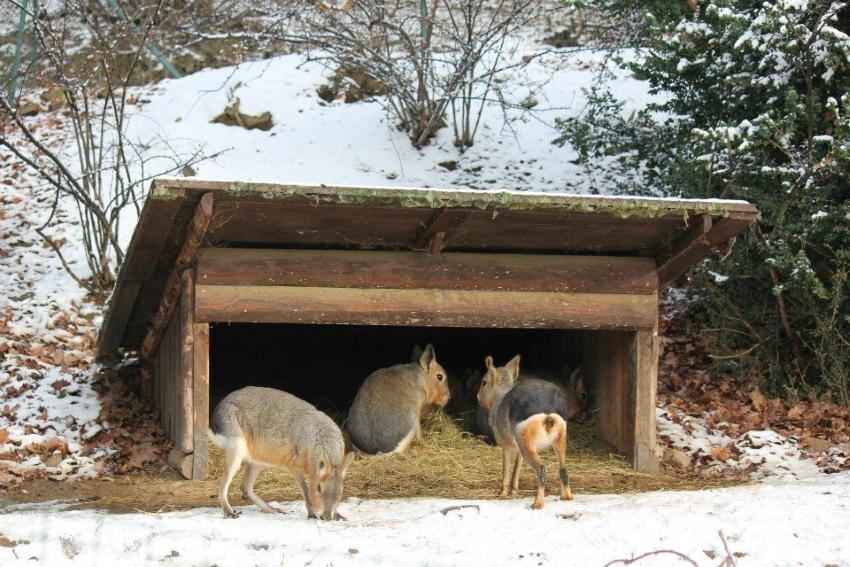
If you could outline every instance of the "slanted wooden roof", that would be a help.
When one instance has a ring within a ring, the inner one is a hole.
[[[372,187],[314,186],[173,179],[158,179],[153,183],[127,253],[101,329],[100,354],[112,354],[119,346],[129,350],[138,349],[159,302],[166,282],[186,238],[187,228],[204,193],[213,193],[213,214],[206,233],[207,245],[235,247],[467,251],[655,257],[662,284],[671,281],[756,219],[757,209],[745,201],[632,198],[532,192],[419,189]]]

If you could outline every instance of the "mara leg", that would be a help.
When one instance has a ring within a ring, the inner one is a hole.
[[[509,448],[502,447],[502,479],[500,496],[505,497],[509,495],[510,467],[511,461],[519,458],[515,451]]]
[[[312,510],[310,506],[309,497],[308,487],[304,476],[293,472],[293,475],[296,481],[300,488],[305,501],[305,505],[307,509],[309,519],[315,519],[316,517]]]
[[[519,453],[516,453],[514,460],[513,470],[512,474],[511,483],[511,493],[519,493],[519,475],[522,461]]]
[[[218,488],[218,498],[226,519],[238,517],[239,513],[234,511],[229,503],[228,496],[229,487],[244,458],[244,448],[240,443],[236,442],[231,445],[224,448],[225,454],[225,461],[221,479]]]
[[[572,500],[573,498],[569,482],[569,477],[566,466],[566,451],[567,429],[565,426],[560,432],[556,442],[556,451],[559,464],[559,477],[561,492],[560,500]]]
[[[254,492],[254,485],[259,474],[265,467],[256,463],[249,463],[241,484],[241,488],[243,495],[254,503],[265,513],[273,513],[277,511],[270,506]]]
[[[537,480],[537,493],[534,501],[532,505],[532,509],[541,509],[544,504],[546,473],[544,465],[540,459],[536,448],[535,439],[538,433],[536,424],[532,423],[520,432],[518,442],[520,453],[524,459],[532,468],[536,474]]]

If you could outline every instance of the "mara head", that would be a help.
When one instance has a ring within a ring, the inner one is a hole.
[[[495,367],[492,356],[487,356],[485,359],[486,370],[482,378],[480,387],[478,393],[478,398],[479,402],[484,409],[490,412],[495,399],[498,394],[503,394],[510,390],[519,377],[520,363],[520,355],[518,354],[502,367]]]
[[[308,506],[313,516],[326,520],[337,520],[344,519],[337,513],[337,507],[342,497],[346,472],[355,455],[353,452],[346,453],[340,463],[335,465],[325,452],[322,452],[316,467],[316,471],[308,487]]]
[[[583,377],[583,366],[581,365],[570,373],[565,393],[567,403],[568,417],[569,419],[581,422],[585,421],[587,417],[588,394],[585,385]]]
[[[427,403],[443,406],[450,400],[450,394],[447,374],[441,365],[437,362],[433,346],[429,343],[421,353],[416,363],[425,375],[425,382],[427,398]]]

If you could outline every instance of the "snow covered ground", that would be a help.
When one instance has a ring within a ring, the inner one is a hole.
[[[34,505],[0,516],[0,534],[5,538],[0,550],[0,565],[112,565],[119,558],[122,565],[335,565],[553,565],[600,566],[617,559],[626,559],[656,550],[673,550],[688,556],[699,565],[717,565],[726,555],[721,532],[737,565],[850,565],[850,537],[839,535],[850,520],[850,476],[828,482],[795,482],[693,492],[663,492],[629,496],[578,496],[570,503],[549,498],[542,512],[528,509],[530,499],[507,501],[465,501],[433,499],[346,501],[340,507],[348,522],[308,521],[302,502],[277,504],[284,514],[267,516],[254,507],[244,507],[240,519],[225,520],[218,509],[208,508],[173,513],[116,515],[92,511],[56,511],[56,506]],[[639,565],[667,566],[687,563],[670,553],[646,557]]]
[[[215,508],[156,514],[113,515],[104,512],[63,510],[62,504],[0,507],[0,565],[110,565],[119,559],[128,565],[365,564],[485,565],[514,563],[532,565],[599,565],[661,549],[677,550],[702,565],[717,565],[726,553],[718,532],[722,530],[739,565],[850,565],[850,537],[837,537],[850,520],[850,478],[847,473],[824,475],[801,454],[794,441],[771,432],[750,432],[740,451],[750,460],[745,467],[761,484],[731,489],[618,496],[578,496],[573,503],[550,500],[542,513],[526,509],[531,498],[522,501],[350,500],[340,506],[349,523],[308,522],[300,502],[281,504],[286,514],[269,517],[248,506],[239,520],[224,520]],[[433,143],[419,151],[396,129],[378,101],[326,104],[315,93],[329,73],[295,54],[201,73],[143,90],[145,103],[132,109],[129,137],[158,157],[146,163],[146,174],[173,166],[174,160],[200,151],[217,157],[194,166],[197,177],[215,179],[496,189],[593,191],[593,177],[570,149],[552,146],[554,118],[580,113],[584,103],[580,89],[590,85],[603,55],[586,51],[535,59],[502,88],[512,105],[534,98],[534,109],[488,107],[476,145],[461,155],[452,144],[450,129],[442,129]],[[109,424],[97,419],[100,404],[91,386],[92,344],[100,316],[34,231],[48,216],[53,195],[10,159],[0,156],[0,361],[0,468],[37,470],[48,476],[96,475],[98,458],[109,450],[88,441]],[[659,433],[693,454],[738,441],[693,422],[687,431],[661,411]],[[209,123],[228,103],[230,97],[239,97],[243,113],[271,112],[276,126],[265,132]],[[635,108],[648,100],[645,85],[622,73],[616,91]],[[73,209],[60,207],[61,226],[51,232],[73,244]],[[675,565],[678,560],[670,554],[648,557],[640,565]],[[79,250],[66,246],[74,267],[83,268]],[[125,222],[123,240],[129,238],[133,222]],[[527,51],[520,45],[510,57],[521,58]]]

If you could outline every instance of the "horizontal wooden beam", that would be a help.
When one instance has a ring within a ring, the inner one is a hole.
[[[655,262],[651,258],[621,257],[446,253],[438,256],[417,252],[343,251],[204,248],[199,255],[197,283],[204,285],[306,286],[353,288],[470,290],[615,294],[654,294],[657,287]]]
[[[341,324],[468,327],[592,329],[632,329],[651,328],[657,321],[656,295],[446,290],[412,289],[368,289],[313,287],[267,286],[196,285],[195,316],[197,322]]]

